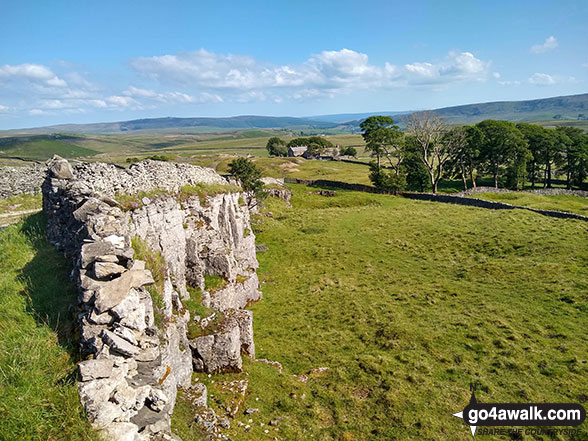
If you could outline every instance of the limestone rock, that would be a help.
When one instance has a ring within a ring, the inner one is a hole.
[[[96,261],[94,264],[94,274],[97,279],[106,279],[120,274],[126,271],[126,268],[116,263],[110,262],[102,262]]]
[[[126,340],[110,331],[103,329],[101,333],[101,337],[104,342],[112,349],[110,350],[117,352],[126,357],[131,357],[135,356],[139,354],[139,348],[135,346]]]
[[[133,331],[130,329],[120,324],[116,324],[114,328],[114,334],[118,335],[132,344],[138,347],[138,343],[135,335]]]
[[[240,331],[238,326],[235,326],[226,332],[198,337],[190,341],[190,345],[193,353],[194,365],[195,370],[200,370],[208,373],[221,372],[240,372],[242,369],[242,360],[240,356],[241,343],[240,342]]]
[[[127,296],[131,288],[139,288],[145,285],[155,283],[149,270],[129,270],[121,275],[120,277],[102,285],[96,292],[95,308],[100,313],[109,310],[121,303]]]
[[[101,262],[118,263],[119,261],[118,257],[115,255],[112,254],[108,255],[96,256],[96,260],[97,262]]]
[[[253,313],[248,310],[238,310],[234,312],[235,317],[238,322],[240,331],[240,335],[241,351],[245,354],[254,359],[255,357],[255,347],[253,337]]]
[[[150,409],[157,412],[161,412],[165,407],[168,402],[168,399],[164,392],[160,389],[152,389],[147,397],[147,402]]]
[[[205,384],[201,383],[196,383],[190,387],[186,389],[186,396],[191,403],[195,406],[200,406],[207,407],[207,389]]]
[[[108,441],[136,441],[143,440],[143,437],[139,435],[139,428],[134,424],[130,422],[116,422],[111,424],[101,431],[101,435]]]
[[[54,155],[53,158],[48,161],[47,160],[47,164],[50,174],[57,179],[74,179],[73,171],[68,161],[64,159],[57,155]]]
[[[90,322],[91,322],[98,325],[110,325],[114,322],[114,317],[111,315],[109,311],[99,314],[95,311],[97,310],[92,309],[90,313],[89,318]]]
[[[82,379],[82,381],[96,380],[97,379],[110,377],[113,371],[114,364],[112,359],[91,359],[90,360],[86,360],[79,363],[79,368]]]
[[[99,256],[109,255],[113,255],[128,259],[132,258],[133,254],[133,248],[122,249],[116,248],[111,242],[104,240],[93,241],[82,245],[80,253],[81,261],[81,267],[86,268],[91,263],[98,259]]]
[[[91,421],[99,428],[104,428],[114,421],[114,420],[123,416],[124,412],[119,406],[109,401],[110,398],[117,386],[124,380],[116,378],[106,378],[80,383],[79,382],[78,389],[80,399],[86,410]]]
[[[104,238],[105,241],[111,243],[115,248],[122,249],[125,247],[125,241],[124,237],[114,234],[112,234]]]

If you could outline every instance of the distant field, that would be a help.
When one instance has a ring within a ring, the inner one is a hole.
[[[55,139],[36,139],[34,138],[29,141],[17,141],[10,143],[0,143],[0,157],[15,156],[30,159],[45,159],[51,157],[54,153],[67,158],[72,158],[87,157],[96,155],[99,152],[76,144],[72,142]]]
[[[551,128],[555,127],[564,126],[569,126],[576,127],[588,132],[588,120],[555,120],[551,119],[551,120],[534,121],[534,123],[543,126]]]
[[[547,196],[530,193],[518,192],[510,193],[481,193],[473,195],[471,197],[488,200],[508,203],[514,205],[529,207],[538,209],[564,211],[575,213],[588,216],[588,198],[584,198],[575,196],[561,195],[547,195]]]

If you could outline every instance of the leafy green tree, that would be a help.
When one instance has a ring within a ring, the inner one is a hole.
[[[252,206],[250,203],[250,207],[255,205],[260,201],[266,198],[267,194],[264,190],[264,185],[260,178],[261,178],[261,172],[252,161],[246,158],[238,158],[229,163],[229,174],[238,180],[245,191],[253,193],[256,201]]]
[[[309,146],[311,144],[317,144],[324,149],[335,147],[329,140],[324,137],[318,136],[312,136],[310,137],[300,137],[292,139],[286,146],[290,147]]]
[[[274,156],[283,157],[287,156],[288,150],[287,146],[285,141],[278,137],[271,137],[266,144],[266,148],[270,156]]]
[[[397,174],[392,171],[388,171],[382,168],[373,160],[370,164],[370,171],[369,178],[373,185],[377,188],[389,191],[395,194],[403,190],[406,186],[406,180],[404,174]]]
[[[530,157],[530,153],[527,147],[527,142],[523,135],[512,122],[493,120],[484,120],[476,125],[484,134],[484,141],[481,147],[481,158],[488,172],[492,174],[495,186],[498,189],[499,179],[508,170],[508,185],[512,188],[521,188],[525,180],[526,164]]]
[[[395,171],[396,175],[400,175],[400,167],[402,163],[404,155],[404,137],[398,126],[394,124],[394,120],[390,117],[386,116],[370,116],[359,124],[362,131],[362,136],[366,144],[365,150],[371,153],[377,160],[376,165],[378,169],[381,167],[381,159],[384,155],[388,160],[391,168]]]
[[[476,126],[465,126],[466,136],[466,142],[462,149],[460,149],[457,155],[459,157],[460,167],[460,173],[462,174],[462,178],[467,175],[471,182],[472,188],[476,188],[476,177],[478,169],[480,165],[480,147],[484,141],[484,133]],[[465,184],[466,190],[467,188],[467,184]]]
[[[527,167],[528,171],[528,176],[531,182],[532,188],[534,188],[539,177],[551,146],[554,142],[554,137],[550,130],[535,124],[521,122],[516,125],[517,129],[519,129],[527,141],[529,150],[532,156]]]
[[[357,157],[357,151],[354,147],[350,146],[349,147],[345,147],[341,148],[340,153],[340,155],[347,156]]]
[[[572,188],[572,186],[576,186],[580,187],[588,175],[588,136],[581,129],[573,127],[564,127],[556,127],[556,141],[560,146],[560,150],[563,151],[565,160],[563,167],[567,177],[567,188]]]
[[[402,167],[402,172],[406,178],[406,187],[408,190],[424,192],[430,189],[429,184],[430,186],[428,171],[420,157],[419,152],[419,148],[412,134],[405,137],[405,155]]]
[[[311,142],[308,146],[306,152],[307,157],[311,158],[320,156],[325,150],[325,147],[321,144],[315,142]]]

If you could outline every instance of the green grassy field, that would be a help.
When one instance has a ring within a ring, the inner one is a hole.
[[[267,244],[268,252],[258,254],[264,299],[253,306],[257,357],[282,362],[284,373],[256,361],[246,364],[250,385],[245,407],[259,408],[261,412],[232,421],[231,438],[237,440],[279,439],[284,440],[470,440],[472,434],[452,413],[462,410],[469,400],[469,382],[479,383],[478,399],[483,402],[577,402],[585,396],[588,373],[586,325],[588,318],[588,227],[585,222],[553,219],[520,210],[505,212],[408,200],[397,197],[339,191],[331,198],[308,193],[311,188],[296,185],[291,209],[275,199],[267,202],[273,218],[259,217],[256,227],[257,243]],[[233,374],[208,378],[212,405],[219,408],[224,404],[221,383],[240,376]],[[329,367],[327,373],[311,375],[306,384],[293,377],[319,367]],[[549,438],[581,440],[588,438],[585,422],[580,435],[572,438]],[[284,418],[277,430],[266,423],[278,417]],[[238,424],[251,425],[247,432]]]
[[[72,309],[77,295],[75,285],[68,277],[72,266],[46,241],[44,233],[44,220],[42,215],[35,215],[0,232],[0,440],[12,441],[17,440],[98,440],[97,435],[91,429],[80,403],[77,391],[77,333]]]
[[[55,139],[38,139],[34,138],[29,141],[20,141],[7,144],[0,144],[0,156],[14,156],[29,159],[46,159],[55,154],[68,158],[88,157],[96,155],[98,151],[92,150],[73,143]]]
[[[568,195],[542,195],[530,193],[518,192],[510,193],[480,193],[471,196],[476,198],[507,203],[514,205],[529,207],[538,209],[564,211],[575,213],[588,216],[588,198]]]

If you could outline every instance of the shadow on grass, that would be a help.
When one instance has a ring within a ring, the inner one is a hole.
[[[46,239],[46,221],[43,212],[24,218],[21,230],[28,239],[35,252],[33,259],[23,268],[21,277],[25,285],[25,293],[28,298],[28,311],[40,325],[47,326],[54,331],[57,336],[59,344],[76,360],[80,359],[79,344],[79,338],[76,321],[74,315],[76,310],[77,294],[75,283],[69,279],[72,268],[71,263]]]

